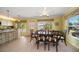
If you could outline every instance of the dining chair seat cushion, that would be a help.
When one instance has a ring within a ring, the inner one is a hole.
[[[54,42],[58,41],[57,40],[57,38],[53,38]]]
[[[60,38],[60,36],[57,37]]]
[[[53,38],[49,37],[49,41],[52,41],[52,39]]]
[[[62,37],[61,35],[61,39],[64,39],[63,35]]]

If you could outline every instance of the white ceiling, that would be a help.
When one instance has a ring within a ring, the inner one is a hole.
[[[7,14],[7,11],[5,10],[9,10],[10,11],[9,14],[11,17],[17,17],[18,15],[22,17],[33,17],[40,16],[41,12],[42,14],[43,8],[44,7],[0,7],[0,11]],[[53,16],[58,16],[61,15],[59,16],[64,15],[64,13],[71,7],[47,7],[47,11],[50,16],[52,15]]]

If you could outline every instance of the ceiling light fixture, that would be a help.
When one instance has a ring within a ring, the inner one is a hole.
[[[50,16],[48,14],[47,7],[44,7],[40,16]]]

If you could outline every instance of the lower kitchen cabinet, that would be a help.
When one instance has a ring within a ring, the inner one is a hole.
[[[0,44],[1,44],[11,41],[15,39],[18,39],[18,31],[16,30],[2,30],[4,31],[0,31]]]

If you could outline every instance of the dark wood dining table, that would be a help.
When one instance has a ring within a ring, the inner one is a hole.
[[[33,37],[34,38],[36,39],[36,40],[40,42],[41,41],[46,43],[47,41],[49,44],[48,45],[48,51],[50,47],[50,44],[49,46],[50,43],[49,42],[53,41],[51,42],[54,43],[55,43],[56,49],[57,52],[58,50],[59,39],[60,40],[62,39],[57,37],[60,36],[60,37],[63,36],[64,38],[65,39],[65,36],[63,32],[59,31],[51,30],[53,31],[45,30],[38,30],[36,31],[31,33],[31,38],[32,36],[31,41]],[[45,39],[39,40],[38,39],[38,37],[45,37]],[[51,37],[51,39],[54,39],[50,41],[49,37]],[[65,41],[64,39],[65,45],[66,43],[66,39]],[[48,41],[47,39],[48,36]]]

